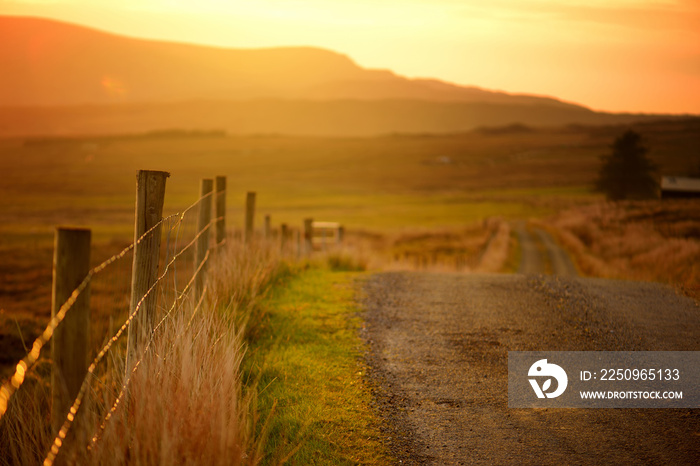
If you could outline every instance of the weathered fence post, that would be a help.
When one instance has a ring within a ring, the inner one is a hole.
[[[295,231],[296,237],[296,253],[297,259],[301,259],[300,258],[302,254],[302,248],[301,233],[300,229]]]
[[[345,230],[343,226],[342,225],[338,227],[337,234],[337,242],[338,244],[342,244],[343,243]]]
[[[90,296],[90,287],[88,283],[55,331],[51,343],[53,364],[52,371],[52,427],[54,435],[60,429],[73,402],[79,391],[88,367],[90,320],[89,304]],[[91,233],[90,229],[68,228],[57,228],[55,236],[55,242],[53,266],[52,309],[53,318],[73,292],[83,281],[89,273],[90,265],[90,251]]]
[[[129,327],[128,338],[128,345],[126,369],[128,374],[135,362],[134,358],[146,336],[150,334],[154,324],[157,293],[151,291],[148,296],[144,297],[156,282],[157,278],[162,225],[161,225],[166,183],[170,173],[159,171],[140,170],[137,175],[137,182],[134,243],[135,243],[132,267],[131,302],[130,313],[134,313],[138,305],[140,309]],[[147,236],[141,239],[150,229],[154,229]]]
[[[244,238],[246,243],[250,243],[253,239],[254,235],[254,226],[255,204],[256,192],[248,192],[246,198],[245,226],[245,234]]]
[[[313,238],[313,218],[308,218],[304,220],[304,254],[311,254],[313,246],[312,242]]]
[[[265,217],[264,222],[265,220],[264,227],[264,236],[266,240],[272,239],[271,238],[271,217],[268,213]]]
[[[210,224],[211,220],[212,202],[211,195],[213,188],[213,180],[209,179],[202,179],[201,184],[199,213],[197,231],[201,233],[196,242],[195,263],[195,270],[202,264],[209,249]],[[204,262],[195,280],[195,289],[194,293],[195,303],[199,300],[202,295],[206,278],[207,264]]]
[[[282,223],[280,229],[280,241],[281,249],[282,253],[285,253],[287,238],[289,233],[288,232],[288,227],[286,223]]]
[[[216,246],[220,246],[225,242],[226,236],[225,230],[226,200],[226,176],[216,176],[216,197],[215,201],[216,219]]]

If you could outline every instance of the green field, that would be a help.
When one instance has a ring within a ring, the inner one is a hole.
[[[407,227],[459,225],[486,216],[524,217],[548,213],[565,203],[591,199],[590,188],[598,170],[599,158],[622,128],[575,129],[501,132],[479,132],[442,136],[419,136],[401,135],[372,138],[312,138],[276,136],[234,137],[182,134],[58,140],[0,140],[0,171],[4,175],[0,188],[0,233],[47,234],[56,223],[78,224],[92,227],[99,238],[130,236],[135,174],[140,168],[170,171],[165,212],[177,211],[197,198],[199,178],[220,175],[228,176],[230,212],[233,226],[242,224],[242,205],[246,191],[258,191],[259,213],[272,213],[274,221],[298,224],[304,216],[343,221],[350,228],[398,229]],[[683,173],[698,167],[694,149],[699,124],[677,122],[672,129],[647,125],[640,127],[662,172]]]

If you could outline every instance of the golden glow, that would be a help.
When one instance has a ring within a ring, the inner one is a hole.
[[[696,0],[479,0],[259,0],[252,1],[232,0],[18,0],[0,3],[0,14],[22,14],[55,18],[132,36],[241,48],[301,45],[319,46],[347,54],[363,67],[386,68],[407,76],[433,77],[451,82],[517,92],[551,95],[602,110],[648,112],[700,113],[700,3]],[[122,84],[110,82],[103,89],[115,95],[126,92]]]

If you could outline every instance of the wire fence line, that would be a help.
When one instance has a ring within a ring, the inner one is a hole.
[[[185,252],[203,232],[207,231],[212,222],[205,229],[199,232],[195,238],[167,264],[163,273],[139,302],[136,308],[116,333],[101,350],[88,368],[88,373],[83,381],[79,394],[75,399],[64,422],[55,438],[52,446],[44,462],[45,466],[52,465],[63,443],[81,405],[97,366],[112,347],[128,328],[140,310],[147,297],[166,276],[169,268],[181,254]],[[128,384],[154,340],[155,333],[170,316],[180,301],[188,291],[210,256],[210,252],[206,251],[205,260],[200,263],[187,285],[158,324],[153,328],[147,344],[138,360],[134,364],[130,372],[126,377],[119,395],[108,415],[104,418],[104,425],[108,422],[108,418],[114,412],[125,395]],[[93,438],[91,445],[97,440],[97,433]]]
[[[8,382],[4,383],[0,391],[0,418],[1,420],[7,409],[10,398],[23,383],[25,379],[26,373],[38,359],[41,351],[44,346],[51,338],[56,328],[64,319],[69,309],[74,305],[78,298],[85,290],[95,276],[104,270],[113,263],[126,256],[139,243],[159,225],[156,225],[147,232],[136,242],[131,244],[119,253],[111,257],[89,271],[87,276],[75,290],[47,325],[44,331],[35,340],[32,346],[32,350],[17,364],[15,372]]]
[[[57,328],[64,320],[83,293],[89,297],[91,284],[107,270],[134,253],[137,248],[153,243],[159,245],[155,258],[146,267],[154,267],[161,272],[132,309],[128,309],[127,318],[115,333],[107,337],[89,366],[80,386],[78,394],[73,400],[65,417],[44,460],[45,465],[53,464],[87,395],[92,392],[104,391],[107,387],[93,387],[93,382],[101,383],[95,375],[98,368],[108,354],[143,312],[146,302],[151,299],[162,316],[157,324],[147,331],[147,337],[137,352],[137,357],[122,375],[123,379],[118,385],[119,390],[98,424],[98,428],[88,446],[93,446],[116,410],[123,401],[127,393],[130,381],[150,347],[159,329],[187,302],[196,302],[195,311],[201,306],[206,294],[206,284],[199,296],[192,300],[193,286],[197,278],[202,275],[212,254],[208,247],[199,263],[195,264],[195,249],[202,238],[211,234],[214,226],[224,222],[223,216],[211,218],[210,212],[206,215],[210,220],[204,224],[197,218],[203,205],[211,210],[211,203],[202,202],[215,196],[223,197],[226,192],[208,192],[181,212],[163,217],[126,248],[92,268],[51,318],[44,330],[33,343],[31,349],[18,363],[12,376],[0,388],[0,421],[7,412],[10,400],[25,381],[28,373],[39,359],[43,348],[51,339]],[[217,238],[213,248],[223,247],[224,240]]]
[[[60,227],[57,231],[54,261],[54,296],[51,319],[25,356],[19,361],[11,378],[0,387],[0,421],[4,420],[13,396],[25,382],[28,372],[40,365],[42,350],[49,341],[52,345],[51,369],[52,373],[52,427],[47,429],[38,452],[44,459],[43,465],[52,466],[58,456],[74,455],[99,450],[101,437],[120,425],[125,406],[131,408],[130,395],[138,386],[140,378],[133,379],[148,354],[163,360],[173,352],[173,345],[157,337],[168,334],[174,316],[184,316],[187,331],[207,298],[216,300],[217,283],[205,280],[209,263],[227,243],[225,231],[225,177],[217,177],[215,191],[211,180],[203,179],[199,199],[182,211],[166,216],[162,215],[166,173],[140,171],[137,180],[136,236],[143,231],[133,242],[95,267],[89,268],[90,231],[86,229],[88,257],[84,268],[60,295],[56,291]],[[90,324],[90,313],[100,313],[110,320],[105,332],[103,321],[93,345],[88,338],[78,359],[73,351],[68,358],[85,360],[79,378],[74,377],[69,391],[62,363],[68,353],[57,356],[56,342],[71,338],[76,328],[67,325],[84,311]],[[326,249],[328,221],[318,226],[321,242],[315,237],[313,219],[305,219],[303,230],[290,231],[283,223],[278,234],[270,228],[270,215],[265,218],[264,240],[280,241],[280,253],[290,255],[294,246],[291,240],[292,233],[296,233],[296,255],[310,254],[312,249]],[[255,193],[247,193],[245,234],[230,237],[242,245],[261,240],[253,227]],[[160,176],[162,194],[160,207],[147,206],[139,197],[141,192],[153,199],[153,185],[141,186],[143,173]],[[12,402],[13,416],[26,412],[24,403],[16,399]],[[342,240],[342,230],[334,223],[338,241]],[[210,248],[209,236],[216,238]],[[96,304],[95,289],[101,299]],[[113,321],[121,322],[115,329]]]

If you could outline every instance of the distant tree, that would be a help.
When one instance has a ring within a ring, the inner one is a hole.
[[[644,146],[640,135],[632,130],[628,130],[614,141],[611,147],[613,153],[602,156],[602,164],[596,186],[598,190],[604,192],[610,200],[641,199],[656,197],[658,190],[658,183],[655,173],[657,168],[647,156],[648,149]]]

